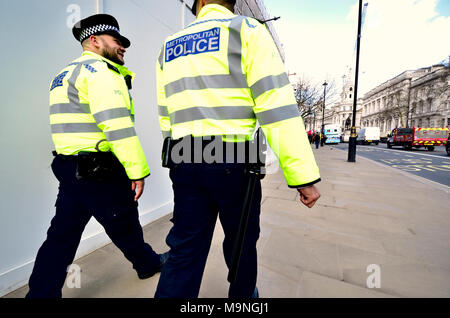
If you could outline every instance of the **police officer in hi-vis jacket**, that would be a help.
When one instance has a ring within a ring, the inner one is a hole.
[[[52,137],[55,148],[53,161],[51,167],[60,184],[56,205],[56,213],[47,232],[47,237],[38,252],[29,282],[28,298],[59,298],[65,281],[67,268],[72,263],[84,229],[92,215],[101,224],[112,241],[132,264],[141,280],[150,277],[161,270],[162,266],[167,258],[167,254],[158,255],[144,240],[143,233],[138,217],[137,201],[144,191],[144,179],[150,174],[144,153],[134,127],[134,114],[133,101],[129,93],[135,74],[123,66],[126,49],[130,46],[130,41],[120,34],[118,23],[114,17],[104,14],[98,14],[79,21],[73,28],[73,36],[83,45],[83,54],[64,67],[50,85],[50,121]]]
[[[224,231],[223,253],[228,267],[232,264],[232,252],[239,223],[248,180],[247,163],[237,160],[235,155],[228,156],[228,149],[245,149],[253,138],[256,122],[260,124],[269,144],[275,152],[289,187],[298,189],[302,203],[309,207],[313,206],[320,196],[314,184],[320,181],[320,176],[294,96],[293,91],[278,51],[266,27],[255,19],[234,14],[235,0],[196,0],[192,9],[197,18],[194,22],[165,40],[156,64],[158,105],[160,125],[164,137],[170,137],[174,144],[173,149],[183,148],[182,154],[172,149],[171,154],[184,159],[170,164],[170,177],[173,183],[174,199],[173,225],[165,241],[170,247],[169,258],[162,271],[155,297],[197,297],[215,226],[218,216]],[[261,186],[258,180],[250,210],[248,225],[236,278],[229,288],[229,297],[247,298],[259,296],[256,286],[257,270],[257,255],[256,244],[260,233],[259,222],[261,195]],[[211,143],[215,143],[215,162],[200,156],[211,149]],[[176,147],[182,143],[201,145],[200,149],[193,147],[194,154],[188,155],[189,147]],[[222,149],[224,156],[217,155]]]

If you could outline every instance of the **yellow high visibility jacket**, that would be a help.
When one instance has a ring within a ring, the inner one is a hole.
[[[182,30],[166,39],[156,64],[157,84],[157,94],[160,125],[163,135],[177,139],[187,135],[200,136],[222,135],[225,141],[243,141],[230,136],[244,136],[244,140],[252,139],[257,119],[262,128],[270,146],[278,157],[289,187],[305,186],[320,181],[320,176],[295,99],[291,85],[286,74],[282,60],[270,34],[264,25],[252,18],[236,15],[221,5],[210,4],[203,7],[195,21]]]
[[[149,170],[143,149],[137,136],[134,125],[134,111],[133,102],[127,86],[127,80],[130,87],[135,74],[123,66],[117,64],[93,52],[85,51],[82,56],[74,60],[59,73],[52,82],[50,88],[50,120],[52,136],[56,152],[65,155],[74,155],[81,151],[96,152],[96,145],[100,151],[112,151],[123,165],[129,178],[133,180],[142,179],[149,175]]]

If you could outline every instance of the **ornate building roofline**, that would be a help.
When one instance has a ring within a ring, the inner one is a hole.
[[[435,65],[432,67],[438,67],[438,68],[422,76],[415,79],[411,82],[411,88],[414,88],[421,85],[433,80],[441,76],[445,76],[445,72],[450,74],[450,69],[448,66],[440,65]]]

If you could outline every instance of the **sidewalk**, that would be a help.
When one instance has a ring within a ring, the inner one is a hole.
[[[348,163],[346,152],[327,146],[314,151],[321,171],[322,181],[317,185],[322,195],[315,207],[309,209],[300,204],[297,191],[287,187],[281,170],[263,179],[263,195],[261,221],[261,234],[258,242],[259,260],[258,286],[261,297],[275,298],[280,297],[450,297],[450,197],[448,188],[439,189],[427,183],[357,156],[356,163]],[[82,268],[81,289],[64,288],[63,297],[153,297],[160,274],[146,280],[139,280],[134,270],[115,246],[110,244],[74,262]],[[223,231],[217,225],[200,292],[200,297],[226,297],[228,288],[226,267],[222,254]],[[167,249],[164,240],[171,226],[169,215],[144,227],[145,238],[159,253]],[[366,270],[370,264],[379,264],[381,277],[380,288],[366,288],[367,278],[373,273]],[[27,291],[27,286],[8,294],[4,297],[23,297]]]

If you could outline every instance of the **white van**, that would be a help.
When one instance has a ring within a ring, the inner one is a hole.
[[[378,145],[380,141],[380,131],[379,127],[366,127],[360,129],[357,136],[357,144],[369,144],[374,143]]]

